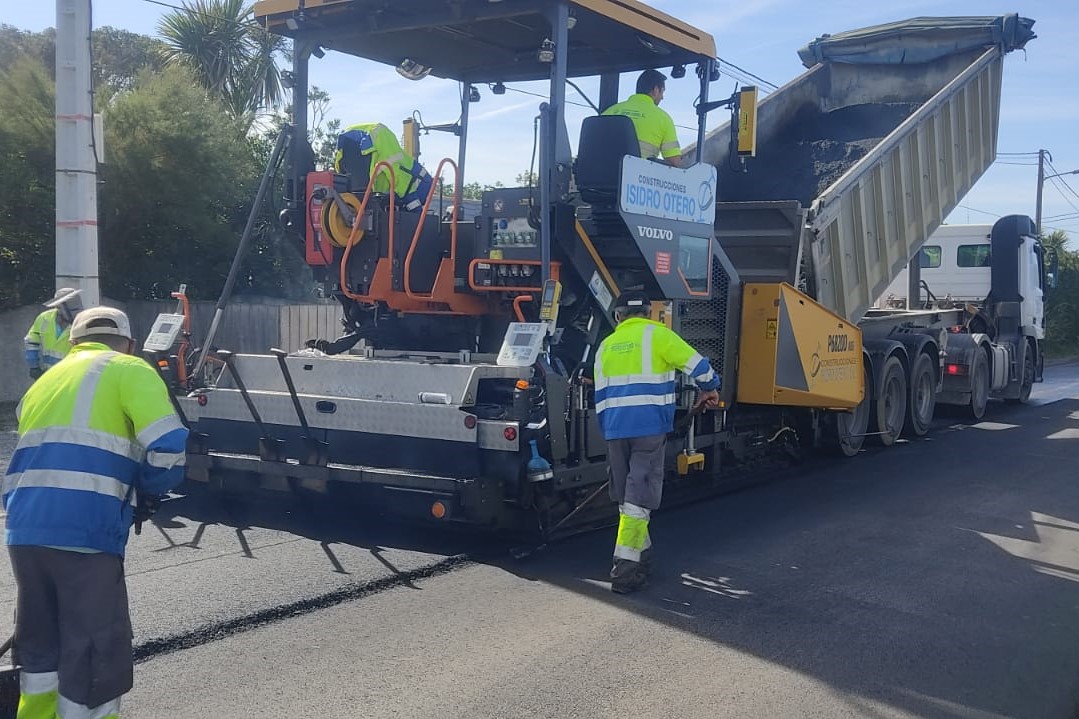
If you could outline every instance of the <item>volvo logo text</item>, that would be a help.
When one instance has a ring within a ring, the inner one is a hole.
[[[674,237],[674,234],[672,230],[643,226],[637,226],[639,235],[643,238],[663,240],[673,241]]]

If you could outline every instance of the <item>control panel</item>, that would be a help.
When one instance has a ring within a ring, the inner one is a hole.
[[[184,314],[177,314],[163,313],[158,315],[143,345],[143,350],[153,352],[166,352],[173,347],[183,327]]]
[[[538,202],[538,190],[526,188],[500,188],[484,191],[482,198],[482,209],[476,219],[477,255],[470,268],[469,279],[471,288],[475,291],[534,292],[541,290],[541,246],[540,231],[530,223],[529,216],[534,202]]]
[[[547,324],[543,322],[533,323],[526,323],[514,322],[509,325],[500,351],[496,363],[501,366],[524,367],[530,366],[536,362],[543,349],[544,341],[547,335]]]
[[[495,248],[515,247],[526,248],[535,248],[539,246],[539,232],[529,225],[527,218],[497,218],[491,224],[490,247]]]

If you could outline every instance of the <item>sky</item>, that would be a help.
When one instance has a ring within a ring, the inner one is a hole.
[[[999,216],[1019,213],[1034,217],[1037,178],[1036,153],[1041,148],[1050,152],[1053,166],[1046,174],[1079,170],[1079,3],[1074,0],[1026,0],[1022,7],[1000,0],[894,0],[886,4],[859,0],[736,0],[650,0],[650,4],[713,34],[719,57],[782,87],[805,71],[796,50],[818,36],[925,15],[1001,15],[1016,12],[1035,21],[1034,30],[1038,37],[1005,58],[997,159],[947,220],[951,223],[991,223]],[[395,128],[417,110],[427,124],[454,122],[458,114],[457,84],[431,77],[416,83],[402,79],[390,68],[331,52],[323,59],[311,58],[310,81],[328,92],[333,102],[328,116],[340,118],[345,125],[376,120]],[[541,99],[518,91],[545,93],[544,84],[518,84],[503,96],[495,96],[482,86],[480,103],[472,105],[465,182],[513,184],[514,178],[530,166],[533,120]],[[1079,177],[1077,173],[1045,182],[1042,223],[1046,230],[1063,229],[1079,242]],[[158,20],[171,10],[149,0],[95,0],[94,26],[109,25],[145,34],[155,34]],[[694,142],[696,78],[692,71],[682,80],[669,79],[663,106],[674,118],[683,147]],[[55,3],[42,1],[0,0],[0,22],[35,32],[55,24]],[[422,160],[432,172],[442,156],[456,157],[456,139],[440,132],[421,138]],[[569,106],[566,117],[574,147],[581,120],[591,112],[586,107]],[[737,80],[727,74],[713,85],[712,97],[726,96]],[[595,100],[598,84],[584,82],[581,88]],[[723,122],[723,111],[715,112],[712,126]],[[632,76],[623,79],[622,88],[632,87]],[[567,99],[579,102],[571,88]],[[181,0],[160,0],[177,5]]]

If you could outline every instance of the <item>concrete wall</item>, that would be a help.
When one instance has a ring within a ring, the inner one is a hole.
[[[40,304],[7,311],[0,313],[0,402],[17,402],[31,383],[24,358],[23,338],[37,314],[45,309]]]
[[[238,302],[227,308],[214,342],[215,347],[243,353],[265,352],[273,346],[292,352],[301,348],[307,339],[318,338],[332,339],[342,334],[340,322],[341,310],[336,302],[289,305],[269,300],[265,302]],[[23,338],[33,320],[43,307],[37,305],[0,312],[0,402],[17,402],[30,384],[23,355]],[[116,302],[104,299],[103,304],[118,307],[128,313],[136,339],[142,342],[159,312],[175,312],[176,302]],[[208,330],[214,311],[214,302],[191,303],[193,340],[200,342]]]

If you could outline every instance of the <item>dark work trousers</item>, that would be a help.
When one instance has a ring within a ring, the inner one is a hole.
[[[89,707],[96,707],[119,697],[131,689],[133,682],[132,636],[123,561],[119,556],[105,553],[83,553],[38,546],[9,546],[9,553],[17,588],[15,641],[15,659],[25,673],[59,672],[59,697]]]
[[[627,503],[650,510],[658,509],[661,503],[667,435],[662,434],[634,438],[611,440],[607,441],[610,472],[610,497],[620,505]]]

